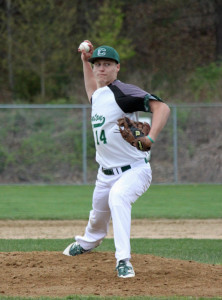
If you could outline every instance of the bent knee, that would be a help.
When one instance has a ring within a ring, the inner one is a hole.
[[[90,212],[89,224],[91,229],[94,230],[102,230],[106,231],[109,223],[110,217],[110,212],[99,212],[94,210]]]

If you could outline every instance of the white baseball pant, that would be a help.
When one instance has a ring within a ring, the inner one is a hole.
[[[124,172],[121,171],[121,168],[114,168],[114,175],[105,175],[100,167],[98,172],[96,184],[93,195],[92,205],[92,209],[90,212],[88,224],[85,230],[84,236],[76,236],[75,238],[78,243],[86,250],[92,249],[96,247],[100,244],[107,234],[109,226],[110,218],[112,218],[114,237],[114,241],[116,250],[115,255],[117,261],[131,258],[130,240],[131,218],[131,209],[132,205],[150,186],[152,178],[152,172],[149,163],[146,163],[145,160],[141,160],[132,164],[130,169]]]

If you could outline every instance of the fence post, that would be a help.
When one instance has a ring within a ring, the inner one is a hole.
[[[173,109],[173,144],[174,162],[174,183],[178,184],[178,149],[177,132],[177,108],[174,104]]]
[[[86,112],[86,108],[85,105],[82,109],[82,157],[83,175],[83,184],[87,184],[87,121]]]

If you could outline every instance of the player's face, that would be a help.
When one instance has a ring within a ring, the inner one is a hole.
[[[120,64],[118,64],[113,60],[103,59],[99,60],[101,59],[95,61],[93,68],[94,75],[97,82],[98,87],[102,87],[107,85],[113,82],[117,77],[117,75],[120,69]]]

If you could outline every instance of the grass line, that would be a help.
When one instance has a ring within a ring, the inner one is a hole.
[[[162,257],[186,260],[191,260],[203,263],[216,264],[222,264],[222,240],[205,240],[183,239],[131,239],[131,245],[132,253],[143,254],[150,254]],[[63,251],[67,245],[74,241],[70,239],[30,239],[14,240],[0,239],[0,252],[7,252],[22,251],[26,252],[33,251]],[[109,251],[113,252],[115,251],[113,239],[105,239],[101,245],[93,251]]]

